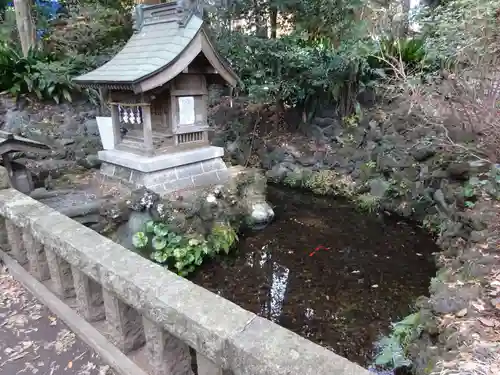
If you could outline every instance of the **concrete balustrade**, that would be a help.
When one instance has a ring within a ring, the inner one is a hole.
[[[27,262],[30,273],[40,281],[50,279],[51,290],[63,300],[75,296],[79,313],[91,323],[105,319],[110,339],[125,355],[145,345],[149,375],[192,375],[190,348],[196,350],[197,375],[220,375],[224,374],[245,375],[369,375],[365,369],[265,319],[259,317],[126,249],[93,231],[15,190],[0,190],[0,215],[5,218],[5,227],[13,256],[22,264]]]

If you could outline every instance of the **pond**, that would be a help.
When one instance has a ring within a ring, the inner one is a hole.
[[[412,312],[412,305],[418,296],[427,294],[430,280],[436,273],[432,253],[439,250],[430,236],[422,229],[393,217],[384,217],[359,212],[348,202],[318,197],[295,191],[270,187],[268,197],[276,212],[276,221],[263,230],[241,237],[238,249],[232,257],[205,264],[191,277],[192,281],[232,301],[240,306],[299,334],[363,366],[367,366],[373,361],[376,341],[390,332],[390,323],[401,319]]]

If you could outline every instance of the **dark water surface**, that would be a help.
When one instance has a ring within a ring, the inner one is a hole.
[[[393,218],[382,218],[358,212],[347,202],[320,198],[294,191],[270,188],[268,198],[275,207],[276,221],[264,230],[242,238],[238,250],[233,258],[206,264],[192,277],[194,282],[236,303],[242,307],[293,331],[357,363],[367,366],[373,360],[374,342],[390,330],[390,323],[398,320],[411,313],[411,306],[418,296],[427,294],[430,278],[436,274],[431,253],[439,250],[432,240],[423,230]],[[310,254],[320,245],[330,249]]]

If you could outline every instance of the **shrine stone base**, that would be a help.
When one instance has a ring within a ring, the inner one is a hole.
[[[150,157],[137,155],[128,152],[117,150],[110,150],[100,151],[98,155],[102,163],[100,172],[103,179],[119,181],[133,188],[145,187],[160,194],[164,193],[225,183],[230,173],[222,159],[224,151],[221,147],[206,146],[186,151],[182,151]]]

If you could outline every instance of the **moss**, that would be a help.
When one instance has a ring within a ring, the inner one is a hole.
[[[314,172],[308,179],[304,181],[304,187],[310,190],[314,193],[320,195],[331,195],[335,193],[335,186],[337,174],[333,171],[329,170],[321,170],[323,171]]]
[[[294,188],[298,188],[302,187],[303,183],[303,176],[301,173],[297,172],[289,172],[285,177],[283,181],[283,183],[287,186]]]
[[[372,213],[378,211],[380,207],[380,203],[381,199],[380,197],[374,196],[368,193],[367,193],[357,196],[355,200],[359,209]]]

